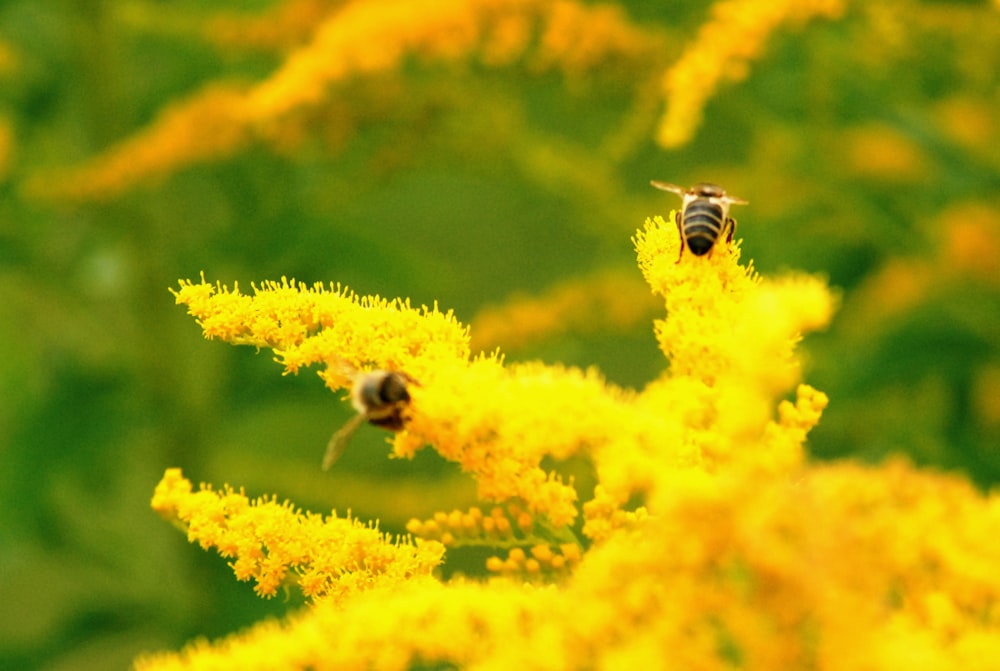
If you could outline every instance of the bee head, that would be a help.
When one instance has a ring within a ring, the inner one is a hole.
[[[687,190],[688,194],[701,198],[724,198],[726,194],[723,188],[717,185],[710,183],[698,183]]]

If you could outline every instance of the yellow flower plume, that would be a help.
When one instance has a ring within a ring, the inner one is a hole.
[[[769,36],[783,23],[802,23],[815,16],[837,18],[844,12],[846,2],[841,0],[723,0],[711,6],[712,18],[699,29],[696,39],[663,77],[663,92],[666,99],[666,110],[660,124],[657,138],[660,145],[667,148],[678,147],[688,142],[697,130],[706,103],[723,81],[741,79],[746,76],[749,61],[759,57]]]
[[[403,371],[415,381],[406,428],[394,438],[395,455],[407,457],[426,444],[476,477],[482,501],[522,501],[530,514],[541,516],[556,530],[571,525],[579,514],[577,490],[542,461],[580,455],[593,459],[604,494],[623,504],[636,494],[648,494],[656,484],[650,474],[664,467],[706,467],[731,460],[741,444],[767,435],[773,444],[751,452],[756,463],[780,444],[784,454],[772,457],[781,464],[797,463],[804,433],[789,443],[777,439],[781,430],[768,427],[775,402],[799,381],[791,349],[802,331],[823,325],[830,315],[833,305],[822,283],[811,278],[763,286],[738,264],[737,248],[675,265],[678,241],[675,228],[657,218],[636,239],[641,265],[654,290],[667,296],[668,319],[658,325],[660,341],[673,363],[669,375],[640,394],[608,385],[597,372],[530,363],[507,366],[495,355],[469,359],[468,332],[450,314],[431,309],[414,310],[405,302],[359,297],[338,287],[307,286],[285,280],[263,284],[251,297],[215,284],[182,282],[175,296],[198,319],[207,337],[272,349],[290,374],[315,363],[325,366],[320,374],[332,390],[348,386],[356,371],[373,368]],[[600,520],[589,520],[584,533],[602,535]]]
[[[900,461],[876,468],[851,465],[811,466],[803,457],[803,443],[829,400],[802,380],[794,349],[804,332],[826,325],[836,301],[820,280],[802,275],[769,281],[739,264],[739,246],[720,244],[708,256],[677,259],[680,249],[676,227],[657,216],[634,239],[643,274],[668,311],[655,332],[671,366],[642,391],[618,390],[594,372],[532,363],[505,366],[499,355],[470,357],[468,331],[450,313],[284,280],[255,287],[252,297],[216,284],[183,282],[175,297],[198,319],[207,337],[272,349],[288,373],[316,363],[330,388],[346,386],[357,371],[375,367],[403,371],[415,382],[393,450],[402,457],[427,444],[476,478],[481,499],[493,507],[444,512],[406,525],[417,543],[394,541],[357,521],[304,515],[269,498],[252,502],[230,489],[195,491],[177,470],[168,471],[153,500],[159,511],[184,525],[190,538],[231,558],[238,577],[258,580],[258,591],[268,595],[291,574],[314,599],[307,608],[280,623],[268,622],[215,644],[197,643],[178,654],[153,655],[136,661],[140,671],[207,668],[290,669],[457,667],[475,669],[611,669],[671,665],[683,668],[810,668],[844,671],[896,669],[986,669],[1000,654],[1000,572],[1000,498],[982,496],[963,480],[919,472]],[[441,581],[429,576],[445,547],[491,545],[499,551],[485,562],[492,579]],[[591,461],[597,480],[591,496],[557,474],[558,463],[571,455]]]
[[[654,291],[666,297],[667,319],[658,323],[657,333],[672,368],[640,394],[610,385],[596,372],[530,363],[505,366],[497,355],[469,358],[468,331],[450,313],[372,297],[359,297],[340,287],[309,286],[284,279],[255,287],[252,297],[216,284],[183,282],[175,297],[198,319],[207,337],[272,349],[289,374],[316,363],[331,390],[349,386],[357,371],[373,368],[404,371],[414,382],[404,428],[394,439],[394,454],[407,458],[426,444],[476,478],[479,498],[490,503],[517,502],[554,532],[553,541],[562,542],[581,511],[577,490],[546,461],[580,456],[593,461],[601,487],[595,496],[605,503],[586,507],[584,534],[597,540],[627,517],[615,507],[654,491],[658,470],[678,468],[712,469],[738,460],[782,469],[798,465],[808,426],[773,421],[774,405],[799,382],[799,369],[791,351],[801,333],[824,325],[831,315],[833,302],[821,281],[806,277],[764,284],[738,263],[738,247],[721,246],[711,255],[675,263],[680,248],[676,228],[657,217],[635,238],[641,268]],[[826,397],[802,386],[799,402],[816,409],[811,421],[817,421]]]
[[[242,295],[237,284],[232,290],[220,284],[210,285],[203,278],[198,284],[183,280],[174,292],[178,304],[185,304],[201,325],[206,338],[273,349],[278,362],[284,365],[287,373],[297,373],[300,369],[318,363],[327,367],[320,373],[332,390],[349,386],[352,372],[363,368],[401,369],[419,375],[439,361],[464,360],[469,356],[468,329],[459,324],[452,312],[442,313],[435,308],[412,309],[408,301],[386,300],[379,297],[360,297],[340,285],[326,287],[321,284],[307,285],[283,278],[280,282],[270,281],[253,288],[254,296]]]
[[[573,0],[467,0],[433,3],[420,0],[357,0],[317,6],[315,2],[289,2],[256,21],[245,16],[217,17],[209,22],[210,39],[228,48],[235,44],[271,46],[285,58],[271,75],[254,84],[218,80],[162,109],[150,124],[80,166],[38,174],[26,182],[25,191],[34,197],[86,201],[112,198],[142,182],[162,179],[188,165],[221,160],[242,151],[252,143],[264,143],[286,152],[300,142],[310,115],[301,114],[335,103],[349,108],[358,103],[342,99],[336,87],[343,82],[400,71],[411,60],[435,64],[475,60],[488,67],[505,67],[522,61],[532,71],[560,71],[568,77],[578,77],[604,63],[625,60],[638,62],[660,47],[659,39],[632,21],[617,7],[595,6]],[[142,9],[130,8],[132,20],[158,27],[163,11],[142,19]],[[356,132],[352,122],[345,122],[347,134]]]
[[[222,668],[256,669],[401,669],[434,666],[481,670],[520,668],[547,670],[647,668],[749,669],[823,669],[827,671],[888,671],[903,668],[988,671],[1000,656],[1000,573],[995,570],[1000,558],[1000,499],[985,499],[960,479],[919,473],[898,461],[878,470],[848,464],[814,468],[797,480],[748,478],[735,470],[717,477],[668,474],[670,494],[660,514],[588,551],[568,578],[549,587],[510,581],[438,583],[430,580],[355,592],[338,602],[323,600],[280,623],[268,622],[214,644],[197,643],[178,654],[150,655],[136,661],[138,671]],[[513,564],[540,560],[516,553]]]
[[[238,492],[229,488],[216,492],[204,486],[197,492],[179,469],[169,469],[157,486],[152,502],[153,510],[185,527],[190,541],[199,543],[203,549],[215,548],[221,556],[232,559],[231,565],[238,579],[255,581],[255,591],[262,596],[273,597],[282,585],[294,580],[306,597],[327,597],[338,599],[348,594],[381,585],[398,585],[431,573],[441,562],[444,547],[434,541],[418,541],[416,545],[403,541],[394,541],[387,535],[354,519],[303,513],[269,498],[248,499],[242,490]]]

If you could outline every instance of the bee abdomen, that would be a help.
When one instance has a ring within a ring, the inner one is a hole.
[[[408,376],[403,373],[395,372],[376,371],[372,373],[363,381],[358,394],[361,410],[371,424],[394,431],[400,431],[404,424],[402,414],[403,407],[411,400],[407,387]]]
[[[406,380],[403,374],[397,373],[389,373],[383,379],[378,389],[378,396],[380,403],[387,404],[402,402],[408,402],[410,398],[407,387]]]
[[[723,210],[721,206],[707,201],[694,201],[688,205],[684,212],[683,223],[683,233],[688,247],[693,254],[701,256],[707,253],[712,247],[718,238],[723,228]]]

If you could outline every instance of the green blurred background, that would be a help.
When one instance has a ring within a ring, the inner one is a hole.
[[[350,412],[311,372],[285,378],[269,354],[207,341],[166,290],[182,278],[249,284],[282,277],[347,284],[356,291],[452,308],[465,323],[515,297],[545,296],[569,281],[634,274],[636,294],[623,291],[619,301],[649,305],[629,239],[648,215],[665,214],[678,203],[647,185],[651,177],[682,184],[713,180],[751,203],[737,211],[745,256],[764,274],[795,270],[824,274],[841,293],[843,306],[830,330],[805,339],[806,380],[831,396],[831,405],[809,445],[816,457],[873,459],[904,452],[919,463],[964,472],[984,489],[1000,480],[1000,6],[985,2],[855,2],[838,21],[820,20],[776,31],[744,81],[718,89],[691,144],[668,152],[653,142],[663,105],[659,80],[711,14],[705,2],[619,2],[620,17],[651,39],[641,54],[613,55],[572,73],[533,66],[530,54],[498,68],[473,53],[447,62],[413,58],[391,73],[355,76],[333,86],[303,120],[291,150],[253,142],[228,156],[183,165],[104,198],[60,197],[39,189],[145,128],[165,107],[216,81],[262,81],[308,33],[275,48],[212,38],[219,19],[267,26],[276,8],[267,2],[11,0],[0,2],[0,351],[0,669],[124,669],[139,651],[178,647],[195,636],[215,637],[299,605],[293,600],[260,601],[215,554],[205,554],[148,509],[153,488],[166,467],[181,466],[189,478],[279,495],[318,512],[338,508],[400,532],[406,519],[473,502],[472,486],[427,450],[412,463],[388,460],[384,432],[364,428],[332,474],[318,469],[325,442]],[[620,327],[599,324],[542,338],[478,343],[484,349],[503,348],[509,358],[598,366],[614,383],[641,387],[666,365],[652,337],[652,308],[646,318]],[[342,2],[300,1],[285,4],[334,12]]]

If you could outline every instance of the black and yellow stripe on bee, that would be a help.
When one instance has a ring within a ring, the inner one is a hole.
[[[688,189],[669,183],[652,180],[651,185],[659,189],[672,192],[683,198],[682,209],[674,216],[681,243],[677,264],[681,260],[685,246],[689,248],[694,255],[702,256],[708,253],[722,235],[726,236],[727,243],[731,241],[735,230],[736,221],[728,215],[730,204],[748,204],[745,200],[730,196],[720,186],[709,183],[699,183]]]
[[[707,200],[696,199],[689,203],[678,215],[680,219],[679,224],[683,238],[691,252],[697,256],[701,256],[707,253],[713,246],[725,229],[729,228],[722,206]]]

